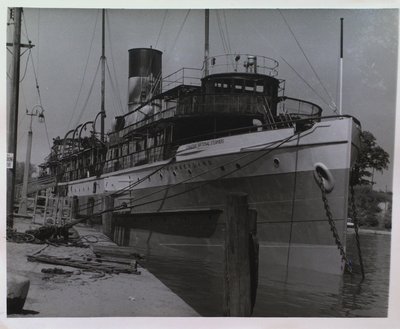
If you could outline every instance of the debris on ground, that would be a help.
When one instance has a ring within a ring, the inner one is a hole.
[[[48,274],[67,275],[71,275],[75,272],[71,271],[66,271],[60,268],[54,267],[56,268],[44,268],[40,271],[43,273]]]
[[[137,265],[135,262],[134,266],[129,266],[118,264],[106,264],[103,262],[92,261],[90,258],[84,259],[75,259],[68,257],[58,257],[47,255],[32,255],[28,256],[28,261],[35,262],[40,262],[50,264],[62,265],[67,266],[90,270],[97,272],[113,273],[117,274],[121,273],[140,274],[140,271],[137,270]]]
[[[114,258],[129,260],[135,259],[138,260],[144,260],[144,255],[137,253],[132,247],[110,246],[106,246],[92,245],[91,248],[96,255],[103,258],[107,258],[105,257],[116,259]]]

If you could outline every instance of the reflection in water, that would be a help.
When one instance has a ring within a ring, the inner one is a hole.
[[[277,267],[269,269],[267,273],[259,273],[259,286],[253,316],[260,317],[272,316],[277,317],[383,317],[387,316],[389,280],[390,250],[390,235],[361,235],[361,244],[366,275],[364,281],[361,280],[360,270],[358,266],[358,256],[353,234],[348,234],[347,248],[349,258],[353,260],[355,274],[340,276],[301,270],[291,271],[289,277],[284,277],[285,269]],[[192,259],[183,254],[177,254],[173,259],[149,256],[146,267],[198,312],[204,316],[222,316],[222,264],[217,263],[202,259]]]

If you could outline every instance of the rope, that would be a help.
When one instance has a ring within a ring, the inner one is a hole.
[[[158,172],[170,164],[174,161],[174,157],[172,159],[163,165],[141,179],[111,194],[110,195],[110,196],[115,197],[123,194],[126,190],[130,190]],[[83,208],[79,207],[79,211],[83,211],[102,204],[102,200],[100,200],[95,203],[94,203],[92,207],[89,202],[85,204],[86,208]]]
[[[359,223],[358,219],[356,206],[355,201],[355,195],[354,186],[353,182],[351,182],[350,187],[351,196],[352,216],[354,227],[356,241],[359,259],[361,270],[362,277],[364,280],[365,276],[364,267],[363,262],[360,243],[359,233],[358,228],[359,230]]]
[[[283,145],[291,140],[295,135],[295,134],[286,138],[273,148],[268,150],[259,156],[245,164],[241,165],[235,169],[223,175],[219,176],[216,180],[223,178],[232,174],[240,170],[257,161]],[[164,200],[184,194],[200,188],[206,185],[211,183],[211,181],[207,181],[203,183],[190,189],[185,189],[185,191],[179,192],[172,195],[149,201],[138,204],[131,206],[126,207],[130,209],[141,206]],[[150,193],[134,201],[138,201],[146,198],[152,195],[171,189],[171,188],[182,184],[195,178],[203,175],[207,173],[215,170],[221,168],[221,165],[219,165],[215,167],[175,184],[171,186],[167,186],[166,188]],[[243,156],[227,162],[224,164],[222,166],[224,166],[230,163],[237,162],[242,159],[253,154],[250,153]],[[269,146],[266,146],[264,149]]]
[[[148,201],[130,206],[124,204],[120,206],[102,211],[98,213],[87,216],[78,220],[80,222],[91,218],[95,216],[99,216],[105,213],[114,211],[122,209],[130,209],[141,206],[169,199],[192,191],[200,188],[206,185],[211,183],[211,181],[207,181],[201,184],[190,189],[157,199]],[[297,134],[294,134],[280,141],[274,148],[266,150],[266,151],[257,157],[247,163],[242,165],[238,168],[218,177],[217,180],[225,177],[246,167],[252,163],[257,161],[268,154],[272,152],[291,140]],[[135,201],[139,201],[147,198],[152,195],[162,192],[171,188],[182,184],[195,178],[220,168],[221,165],[215,167],[173,185],[157,191],[148,194],[143,196]],[[243,156],[227,162],[222,165],[224,166],[230,163],[236,162],[253,154],[250,153]],[[149,175],[153,174],[163,168],[159,168]],[[269,143],[263,148],[264,150],[271,145]],[[118,192],[121,193],[122,190],[127,190],[127,187]],[[164,165],[165,168],[169,163],[169,162]],[[145,178],[139,181],[142,182]],[[139,182],[134,183],[139,185]],[[65,224],[70,226],[71,224]],[[134,184],[130,185],[133,186]]]
[[[326,191],[324,186],[323,179],[322,175],[318,172],[317,172],[319,179],[318,184],[321,190],[322,198],[326,215],[329,223],[331,232],[332,232],[335,243],[337,247],[338,248],[342,259],[345,263],[345,269],[350,273],[352,273],[352,267],[350,262],[347,257],[344,247],[341,241],[338,233],[336,227],[330,207],[328,201],[326,194]]]
[[[29,243],[34,241],[35,239],[35,237],[31,234],[17,232],[15,229],[7,228],[7,241],[11,242],[20,243]]]
[[[295,168],[292,196],[291,219],[290,217],[290,228],[288,246],[286,265],[286,280],[288,277],[288,273],[290,254],[291,245],[293,229],[294,214],[297,184],[297,179],[298,161],[299,147],[300,138],[300,134],[298,134],[296,146]]]

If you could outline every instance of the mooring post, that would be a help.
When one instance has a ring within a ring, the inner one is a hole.
[[[70,220],[76,219],[78,216],[78,204],[79,200],[77,196],[73,196],[70,201],[71,202],[70,207]]]
[[[232,193],[227,196],[225,216],[226,220],[225,239],[225,262],[224,285],[224,310],[225,316],[233,316],[242,317],[251,316],[255,298],[254,283],[254,275],[255,253],[251,251],[253,248],[252,235],[255,230],[256,222],[256,211],[248,209],[247,195],[240,193]]]
[[[103,208],[105,212],[102,215],[102,230],[105,235],[111,238],[112,238],[112,222],[113,214],[112,210],[114,207],[114,200],[113,196],[109,195],[106,195],[103,200],[104,204],[104,208]]]

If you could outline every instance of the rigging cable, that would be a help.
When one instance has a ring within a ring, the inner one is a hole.
[[[283,56],[279,55],[275,49],[276,48],[271,47],[268,40],[267,40],[263,34],[259,33],[259,31],[252,25],[250,25],[254,32],[257,33],[258,36],[264,40],[269,48],[274,52],[276,56],[281,58],[296,75],[321,99],[321,101],[329,107],[331,106],[325,100],[299,73],[295,70],[293,66],[289,64],[289,63]]]
[[[123,107],[120,95],[118,92],[120,89],[118,83],[117,74],[115,66],[115,61],[113,55],[113,48],[111,38],[111,33],[109,20],[108,11],[106,11],[106,23],[108,35],[108,39],[110,44],[109,50],[110,49],[112,67],[113,69],[115,82],[116,88],[117,99],[119,103],[120,113],[124,115],[124,107]],[[112,83],[111,73],[109,73],[111,82]],[[106,64],[108,68],[108,63],[106,58]]]
[[[123,114],[123,110],[119,106],[119,102],[118,101],[120,100],[118,96],[117,95],[116,96],[117,92],[115,88],[111,74],[111,72],[107,61],[106,60],[106,65],[108,74],[110,79],[110,83],[112,91],[113,101],[114,105],[113,108],[115,116],[117,116],[117,114],[115,108],[115,107],[119,107],[120,114]],[[115,103],[117,103],[117,106],[115,106]]]
[[[37,63],[38,77],[39,79],[39,75],[40,69],[39,71],[40,55],[40,22],[41,16],[40,7],[38,10],[38,17],[37,34]]]
[[[333,99],[333,98],[325,86],[314,68],[306,54],[304,50],[293,31],[282,12],[279,8],[278,10],[289,30],[295,41],[305,58],[311,69],[319,82],[332,103],[334,107],[333,109],[331,105],[328,106],[335,112],[336,114],[337,112],[337,106]]]
[[[297,135],[296,133],[284,139],[274,147],[272,149],[268,149],[260,155],[246,163],[223,175],[219,176],[216,180],[223,178],[232,174],[257,161],[261,158],[267,155],[280,147],[291,140],[291,139]],[[192,191],[200,188],[210,183],[212,181],[206,181],[202,183],[189,189],[184,189],[184,191],[178,192],[174,194],[157,199],[148,201],[138,204],[131,206],[125,207],[130,209],[133,208],[164,200],[178,196]],[[186,180],[185,180],[171,186],[168,186],[165,188],[148,194],[135,200],[138,201],[152,195],[169,189],[172,187],[183,184]],[[209,170],[204,172],[203,172],[196,176],[200,176],[206,173],[217,169],[222,166],[219,165]],[[228,162],[235,162],[250,155],[248,154]],[[194,177],[191,178],[187,180],[193,179]]]
[[[43,109],[43,104],[41,96],[40,91],[38,80],[38,75],[36,71],[34,62],[33,55],[30,47],[29,52],[29,58],[31,59],[32,67],[34,75],[38,97],[39,104],[42,109]],[[49,148],[50,153],[51,151],[51,146],[48,131],[45,119],[44,120],[46,136]],[[29,42],[31,42],[30,41],[26,24],[26,21],[25,16],[23,11],[22,10],[22,15],[27,38]]]
[[[223,178],[240,170],[257,161],[283,145],[291,141],[298,133],[293,134],[281,140],[265,144],[261,150],[266,150],[262,154],[244,164],[239,166],[227,173],[216,178],[216,180]],[[218,169],[231,163],[236,162],[254,154],[250,152],[248,153],[226,162],[226,163],[214,167],[177,183],[147,194],[133,201],[140,201],[160,192],[167,191],[172,188],[183,184],[196,178]],[[184,191],[160,198],[143,202],[139,204],[124,207],[124,209],[129,209],[164,200],[184,194],[202,187],[214,181],[206,181],[190,189],[185,189]],[[171,163],[174,158],[172,159],[159,168],[158,168],[151,173],[147,175],[139,181],[129,185],[128,186],[113,193],[113,196],[123,195],[124,191],[129,189],[141,183],[151,176]],[[103,211],[99,214],[115,210],[114,209]],[[273,148],[269,149],[270,146],[276,144]],[[81,211],[89,208],[83,208],[79,210]]]
[[[293,66],[288,63],[286,59],[281,56],[280,56],[282,60],[286,63],[307,86],[319,97],[321,101],[329,107],[331,108],[329,103],[311,86],[294,68]]]
[[[171,48],[165,53],[169,53],[173,51],[176,46],[176,44],[181,33],[188,17],[190,12],[190,9],[188,9],[185,17],[183,21],[175,38],[173,43],[172,44]]]
[[[78,103],[81,93],[83,89],[83,86],[87,70],[91,52],[92,51],[93,43],[95,35],[98,19],[99,14],[99,10],[98,9],[97,13],[94,27],[90,44],[89,51],[86,61],[84,69],[80,86],[77,98],[76,98],[73,110],[69,121],[67,126],[67,130],[71,129],[70,128],[71,123],[78,105]]]
[[[76,120],[75,125],[76,126],[78,125],[80,121],[88,103],[92,92],[93,90],[94,84],[96,80],[98,72],[99,72],[100,65],[101,63],[101,59],[100,59],[97,66],[95,74],[90,87],[88,95],[81,110],[80,114],[78,118],[78,120]]]
[[[218,9],[216,12],[218,27],[219,32],[222,43],[223,49],[224,49],[224,53],[227,54],[229,53],[228,46],[227,46],[224,34],[222,27],[221,20],[220,22],[220,17],[218,11]]]
[[[166,10],[165,11],[163,19],[160,30],[158,34],[157,40],[155,46],[156,50],[157,48],[157,44],[158,46],[159,39],[161,35],[161,33],[163,29],[166,19],[168,13],[168,9]]]
[[[227,21],[226,17],[225,10],[222,10],[224,21],[225,29],[226,33],[226,37],[228,48],[230,54],[232,53],[230,41],[229,34],[228,26],[227,25]]]

